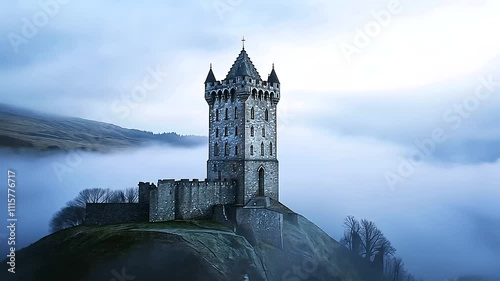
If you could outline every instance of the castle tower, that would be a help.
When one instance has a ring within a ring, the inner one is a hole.
[[[245,50],[244,46],[224,80],[217,81],[211,66],[205,82],[205,98],[209,106],[209,155],[207,163],[207,179],[213,181],[236,180],[238,185],[237,196],[237,204],[243,205],[256,196],[267,196],[278,201],[279,195],[279,170],[277,156],[277,104],[280,99],[280,83],[273,66],[266,82],[262,79]]]

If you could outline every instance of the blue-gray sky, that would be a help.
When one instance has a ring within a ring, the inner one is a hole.
[[[391,1],[383,0],[329,1],[325,0],[297,1],[200,0],[192,1],[110,1],[99,3],[77,0],[5,2],[0,5],[0,102],[32,109],[113,123],[125,127],[159,132],[174,131],[183,134],[207,135],[208,126],[207,106],[203,98],[203,83],[211,62],[217,79],[223,79],[241,48],[241,37],[245,35],[247,52],[263,77],[270,72],[273,62],[282,85],[282,98],[279,105],[279,149],[283,200],[319,224],[332,234],[339,235],[342,216],[350,214],[375,220],[393,241],[410,270],[431,280],[467,273],[495,273],[490,259],[500,260],[498,245],[499,209],[492,206],[500,195],[497,184],[500,152],[499,110],[500,106],[500,38],[498,34],[500,2],[492,0]],[[150,178],[128,177],[122,184],[165,177],[182,178],[202,177],[206,150],[193,152],[201,162],[199,167],[161,173],[160,168],[173,166],[182,155],[167,157],[156,168],[142,169]],[[80,189],[92,186],[75,186],[56,201],[60,206]],[[85,164],[74,172],[77,179],[95,171]],[[133,98],[146,79],[154,84],[139,98]],[[131,169],[134,162],[121,165],[117,170]],[[463,259],[472,251],[475,262]],[[30,166],[37,173],[44,174],[44,169]],[[333,213],[335,218],[330,225],[327,217]],[[158,155],[145,153],[149,160]],[[442,243],[445,250],[435,253]],[[439,137],[432,140],[437,129]],[[467,246],[471,239],[477,243]],[[89,181],[85,185],[99,185]],[[59,207],[52,205],[50,212]]]

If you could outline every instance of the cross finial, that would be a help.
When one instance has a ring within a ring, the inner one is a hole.
[[[212,69],[212,63],[210,63],[210,69]]]
[[[242,41],[243,51],[245,48],[245,41],[246,41],[244,37],[244,35],[241,41]]]

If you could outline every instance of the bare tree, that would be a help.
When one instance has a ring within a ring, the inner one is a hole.
[[[344,234],[343,238],[339,242],[349,249],[359,255],[360,249],[361,240],[360,235],[360,225],[358,221],[352,216],[347,216],[345,220],[344,221],[343,225],[345,228]]]
[[[108,195],[107,202],[108,203],[126,203],[126,199],[125,192],[122,190],[117,190],[115,191],[110,191]]]
[[[124,192],[125,194],[125,202],[128,203],[137,203],[139,198],[139,193],[138,188],[134,187],[129,187],[131,188],[126,188]]]
[[[391,281],[406,281],[407,277],[408,274],[406,272],[404,268],[404,263],[401,258],[394,257],[392,258],[387,260],[386,262],[385,271],[385,275],[390,278]]]
[[[136,203],[138,200],[138,188],[129,188],[122,190],[113,191],[109,189],[95,188],[90,189],[85,189],[79,192],[77,196],[72,200],[66,203],[66,206],[54,214],[49,224],[51,232],[54,232],[63,229],[79,225],[83,223],[85,219],[86,203]]]
[[[84,222],[85,214],[85,208],[79,206],[75,206],[69,205],[64,207],[60,210],[54,214],[49,224],[51,232],[55,232],[63,229],[79,225]]]
[[[380,230],[376,227],[375,223],[372,222],[365,219],[362,219],[360,223],[361,253],[366,259],[371,261],[372,259],[379,250],[384,252],[382,256],[385,256],[394,254],[395,250]]]
[[[88,203],[104,203],[109,202],[110,197],[112,196],[112,192],[108,189],[96,188],[92,188],[90,189],[85,189],[79,192],[79,194],[71,201],[70,205],[85,207],[87,202]]]

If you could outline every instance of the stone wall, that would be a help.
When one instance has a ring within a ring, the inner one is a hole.
[[[282,232],[283,228],[283,214],[267,209],[259,207],[254,208],[248,207],[236,208],[236,218],[237,228],[252,229],[256,240],[269,244],[281,249],[283,248],[283,236]]]
[[[197,218],[208,218],[212,217],[214,205],[235,203],[237,184],[233,181],[220,182],[192,180],[183,179],[179,181],[171,180],[162,180],[158,181],[158,188],[151,188],[150,199],[150,221],[185,220]]]
[[[140,222],[148,222],[149,212],[148,204],[140,203],[87,203],[86,207],[85,224],[90,225],[101,225],[125,223]]]

